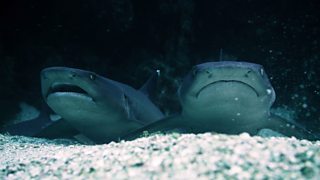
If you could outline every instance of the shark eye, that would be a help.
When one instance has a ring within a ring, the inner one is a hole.
[[[89,77],[91,80],[95,80],[96,79],[96,75],[92,74],[90,74]]]
[[[263,77],[264,73],[264,69],[262,67],[260,70],[260,73]]]

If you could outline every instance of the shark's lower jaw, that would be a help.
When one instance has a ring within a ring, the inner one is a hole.
[[[228,85],[226,84],[230,85],[230,88],[233,88],[232,85],[235,87],[239,86],[244,86],[251,91],[258,97],[260,96],[260,95],[256,89],[252,86],[251,85],[246,83],[242,81],[234,80],[218,80],[220,81],[215,81],[204,86],[195,94],[196,98],[199,98],[203,92],[209,89],[212,90],[218,90],[219,88],[219,87]],[[223,91],[223,89],[220,89],[220,91]]]
[[[88,96],[87,94],[74,92],[54,92],[56,93],[52,93],[48,94],[47,99],[47,101],[53,98],[63,98],[68,99],[66,98],[70,99],[72,98],[74,99],[78,99],[80,100],[93,102],[94,101],[92,97]]]
[[[75,92],[53,92],[55,93],[51,93],[47,96],[46,101],[48,105],[55,113],[59,114],[62,118],[67,119],[73,119],[88,118],[88,115],[92,115],[93,113],[91,112],[99,112],[97,105],[93,99],[89,96],[86,94]]]

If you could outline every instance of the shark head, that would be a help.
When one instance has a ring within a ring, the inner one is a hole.
[[[180,102],[182,106],[182,114],[190,118],[203,119],[219,119],[223,120],[223,124],[228,125],[235,122],[247,124],[251,118],[253,122],[257,118],[265,117],[269,115],[269,110],[275,99],[275,93],[262,66],[257,64],[245,62],[223,61],[218,62],[210,62],[197,65],[193,67],[193,68],[185,78],[178,91]]]
[[[121,104],[115,102],[121,102],[121,98],[124,98],[120,92],[119,87],[112,85],[111,80],[106,79],[92,72],[83,70],[63,67],[52,67],[42,70],[41,75],[42,93],[43,97],[52,110],[64,118],[69,120],[87,119],[87,120],[103,118],[108,114],[108,111],[115,112],[123,108],[120,108]]]

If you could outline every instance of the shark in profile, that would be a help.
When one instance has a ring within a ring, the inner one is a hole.
[[[178,94],[182,110],[178,115],[174,115],[163,120],[151,124],[123,138],[130,139],[138,137],[144,131],[148,131],[148,133],[174,131],[190,133],[216,132],[230,134],[237,134],[246,132],[252,135],[257,135],[262,129],[270,129],[283,135],[288,136],[294,136],[298,138],[314,139],[311,133],[302,128],[292,125],[288,121],[270,113],[270,109],[276,98],[275,92],[262,66],[257,64],[246,62],[224,61],[218,62],[209,62],[197,65],[189,72],[178,90]]]
[[[148,99],[155,87],[158,76],[158,71],[153,75],[139,91],[127,85],[98,75],[92,72],[78,69],[63,67],[50,67],[41,71],[41,88],[43,97],[46,103],[54,112],[63,118],[53,121],[48,116],[48,107],[44,109],[38,118],[7,127],[5,130],[11,134],[35,136],[52,138],[67,137],[72,137],[80,134],[94,143],[103,143],[115,140],[129,132],[133,131],[163,118],[162,112]]]

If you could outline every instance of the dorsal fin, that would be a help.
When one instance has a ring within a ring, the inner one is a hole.
[[[155,93],[158,80],[158,79],[160,75],[160,70],[156,70],[146,82],[140,89],[140,91],[149,97],[152,97]]]

